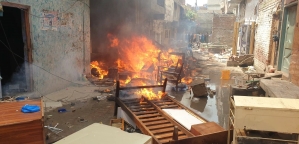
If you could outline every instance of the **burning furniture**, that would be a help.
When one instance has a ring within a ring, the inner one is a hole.
[[[160,60],[161,61],[160,64],[162,65],[158,66],[158,70],[159,80],[161,84],[162,82],[163,77],[165,77],[170,81],[168,82],[172,83],[176,85],[176,92],[178,89],[178,84],[181,83],[182,77],[183,79],[184,72],[184,68],[185,54],[183,53],[178,53],[173,52],[169,53],[169,59],[176,63],[175,66],[167,64],[164,63],[165,59],[162,59],[160,55],[159,61]],[[175,57],[172,57],[173,56]]]
[[[184,143],[193,144],[197,144],[202,142],[213,143],[222,143],[226,142],[227,138],[227,131],[215,132],[211,132],[211,134],[195,136],[186,126],[191,127],[188,120],[184,120],[184,124],[178,122],[178,121],[182,122],[182,119],[172,117],[167,110],[180,110],[184,111],[195,119],[203,124],[207,123],[207,120],[199,116],[188,108],[181,104],[181,103],[170,97],[165,93],[167,79],[165,79],[163,85],[142,86],[128,87],[120,87],[120,83],[121,82],[117,81],[116,88],[115,111],[115,115],[117,114],[119,107],[133,120],[136,125],[141,131],[144,134],[152,136],[153,140],[153,143],[158,144],[168,143],[173,144]],[[148,88],[162,88],[163,93],[155,98],[144,95],[140,97],[136,98],[121,98],[122,90],[132,90],[144,89]]]

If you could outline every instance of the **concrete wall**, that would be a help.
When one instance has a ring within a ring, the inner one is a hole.
[[[89,0],[73,1],[75,0],[5,0],[6,1],[19,4],[30,6],[30,11],[31,15],[29,16],[30,28],[31,32],[32,50],[33,66],[31,64],[33,80],[33,87],[34,91],[42,93],[44,95],[71,85],[73,83],[63,80],[64,79],[71,81],[77,81],[81,80],[85,69],[86,73],[90,72],[89,66],[90,60],[90,12],[88,7],[89,3]],[[58,17],[64,21],[58,21],[57,29],[53,29],[43,30],[43,18],[42,11],[59,11]],[[0,0],[1,3],[5,1]],[[85,54],[85,61],[83,59]],[[64,23],[64,26],[60,25]],[[36,66],[42,67],[42,69]]]
[[[280,0],[267,0],[262,2],[261,2],[258,7],[258,17],[256,31],[255,39],[255,43],[254,56],[255,54],[254,62],[254,66],[255,66],[257,70],[262,71],[267,67],[271,58],[269,56],[271,51],[272,45],[271,47],[272,41],[272,28],[273,14],[276,10],[279,4],[280,4]]]
[[[205,32],[211,33],[212,31],[213,23],[213,19],[214,13],[208,10],[199,10],[197,13],[198,15],[196,19],[197,23],[199,24],[197,28],[197,33],[207,33]]]
[[[212,40],[210,41],[214,44],[218,44],[232,46],[233,39],[234,23],[236,18],[235,15],[229,14],[215,14],[213,20],[213,21]]]

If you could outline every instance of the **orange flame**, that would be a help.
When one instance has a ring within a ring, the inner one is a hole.
[[[192,83],[192,78],[188,77],[184,77],[181,81],[183,82],[181,83],[184,83],[188,85]]]
[[[119,58],[117,61],[118,67],[125,70],[135,72],[140,72],[144,66],[148,63],[152,63],[152,64],[156,65],[158,61],[158,56],[160,52],[159,48],[156,47],[152,42],[152,41],[143,36],[139,37],[132,37],[129,39],[120,39],[118,43],[119,44],[118,49]]]
[[[110,43],[110,47],[112,47],[113,48],[118,46],[119,45],[119,41],[118,38],[117,38],[111,34],[107,34],[107,36],[111,44]]]
[[[158,91],[158,94],[154,93],[153,89],[148,89],[144,88],[144,89],[139,90],[134,93],[137,95],[147,97],[147,99],[152,100],[157,99],[161,99],[163,95],[163,92],[162,91]]]
[[[92,61],[90,64],[91,68],[96,68],[100,74],[99,77],[99,79],[104,79],[102,78],[108,74],[108,71],[103,69],[104,65],[104,63],[100,62],[100,63],[97,61]]]

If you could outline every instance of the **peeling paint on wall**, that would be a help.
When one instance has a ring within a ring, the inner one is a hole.
[[[82,0],[78,1],[72,0],[6,0],[4,1],[30,6],[30,25],[32,45],[32,51],[33,63],[31,66],[34,84],[33,83],[34,91],[37,91],[43,95],[59,90],[71,85],[80,80],[81,80],[85,70],[89,72],[90,54],[90,15],[89,4],[89,0]],[[58,12],[58,18],[62,19],[58,21],[57,28],[57,32],[50,29],[46,30],[42,30],[45,25],[42,24],[43,16],[43,11]],[[0,0],[1,2],[5,0]]]

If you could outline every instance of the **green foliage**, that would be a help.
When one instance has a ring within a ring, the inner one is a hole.
[[[191,20],[195,20],[197,14],[196,13],[194,10],[188,8],[184,10],[186,10],[186,17]]]

